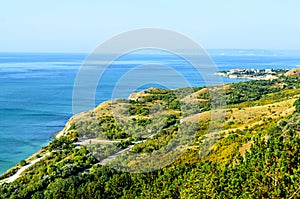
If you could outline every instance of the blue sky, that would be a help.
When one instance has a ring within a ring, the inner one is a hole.
[[[107,1],[97,0],[78,1],[74,0],[46,0],[42,1],[34,0],[12,0],[0,2],[0,52],[90,52],[99,44],[114,35],[134,29],[147,27],[166,28],[185,34],[207,49],[218,48],[261,49],[300,49],[300,11],[300,1],[296,0],[187,0],[111,0]]]

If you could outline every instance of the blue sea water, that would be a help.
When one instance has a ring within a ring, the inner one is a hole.
[[[46,53],[0,53],[0,175],[8,169],[38,150],[52,140],[53,135],[64,127],[65,122],[72,116],[72,95],[74,82],[79,69],[88,54]],[[288,69],[297,67],[300,63],[300,51],[274,51],[252,50],[211,50],[208,51],[219,70],[228,70],[234,68],[283,68]],[[168,64],[180,72],[185,74],[186,79],[191,82],[192,86],[204,86],[205,82],[195,78],[193,70],[181,59],[173,55],[149,53],[150,54],[133,54],[125,56],[113,63],[109,71],[100,83],[96,95],[96,105],[111,98],[111,91],[114,87],[115,81],[123,75],[128,70],[140,64],[154,63]],[[234,79],[222,78],[225,83],[246,80],[240,79]],[[154,85],[148,84],[139,88],[140,90]]]

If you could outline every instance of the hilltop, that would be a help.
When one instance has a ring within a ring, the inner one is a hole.
[[[0,188],[0,197],[5,198],[178,198],[197,198],[201,197],[224,198],[238,197],[243,198],[277,198],[300,197],[299,188],[300,173],[299,168],[300,136],[300,92],[299,77],[287,75],[270,80],[256,80],[213,87],[185,88],[170,90],[153,88],[133,94],[127,99],[117,99],[105,102],[93,109],[73,116],[67,123],[64,129],[57,133],[54,140],[25,162],[31,164],[20,172],[19,168],[24,168],[24,161],[0,178],[4,179]],[[118,164],[124,171],[110,167]],[[165,161],[171,163],[163,167],[160,167]],[[125,171],[140,171],[135,173]],[[128,154],[135,154],[129,158]]]
[[[289,71],[285,73],[285,76],[289,77],[292,76],[298,76],[299,78],[300,74],[300,68],[295,68],[293,69],[292,69]]]

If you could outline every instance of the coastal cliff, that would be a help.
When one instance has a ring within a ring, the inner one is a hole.
[[[127,99],[117,99],[105,102],[94,109],[72,116],[61,131],[57,133],[52,141],[34,156],[27,160],[25,165],[18,165],[3,177],[0,184],[0,198],[69,198],[73,197],[96,198],[158,198],[168,196],[172,197],[195,198],[199,197],[199,193],[229,198],[237,195],[253,197],[289,197],[293,194],[300,197],[297,191],[300,177],[298,171],[300,134],[300,92],[299,77],[295,75],[286,75],[273,80],[261,80],[235,83],[222,86],[225,90],[226,107],[219,107],[227,112],[223,121],[211,121],[211,114],[216,110],[212,109],[210,88],[193,88],[192,92],[185,89],[168,90],[153,88],[133,94]],[[150,172],[146,170],[142,173],[126,172],[108,166],[110,162],[119,164],[124,168],[136,170],[140,169],[151,169],[149,165],[156,166],[151,159],[145,159],[146,154],[158,154],[174,145],[174,140],[177,136],[181,138],[178,142],[184,146],[182,153],[168,165]],[[193,134],[181,134],[182,129],[192,129]],[[127,153],[136,154],[134,158],[125,158]],[[207,130],[211,127],[215,129],[208,134]],[[209,150],[206,154],[202,156],[204,150]]]

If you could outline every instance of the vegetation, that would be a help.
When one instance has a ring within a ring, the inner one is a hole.
[[[295,106],[296,112],[300,113],[300,97],[299,99],[295,101],[294,106]]]
[[[19,164],[21,165],[19,166],[25,166],[27,164],[25,160],[21,160]]]
[[[186,89],[177,89],[173,91],[152,88],[139,94],[129,100],[122,99],[103,104],[93,110],[77,115],[72,118],[70,127],[66,130],[65,135],[55,139],[44,148],[49,154],[27,169],[18,179],[11,183],[4,183],[0,185],[0,198],[185,198],[300,198],[300,171],[299,167],[300,157],[300,90],[298,77],[282,77],[278,79],[243,82],[227,85],[225,91],[227,104],[226,117],[219,121],[211,120],[210,116],[213,110],[212,98],[207,88],[196,88],[191,92]],[[142,173],[120,171],[110,167],[97,164],[102,161],[126,148],[136,159],[128,159],[121,155],[110,162],[120,163],[127,170],[146,168]],[[147,170],[147,166],[157,168],[155,162],[151,158],[158,154],[165,160],[175,157],[167,166],[153,170]],[[170,152],[178,146],[185,146],[184,150],[177,157],[175,153],[167,153],[164,157],[161,152]],[[145,158],[145,154],[151,154],[149,159]],[[26,160],[19,165],[30,161]]]

